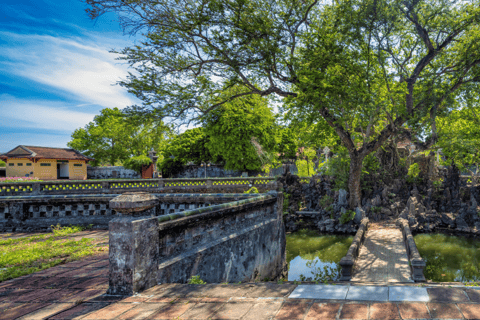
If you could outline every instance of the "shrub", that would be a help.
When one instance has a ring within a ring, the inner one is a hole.
[[[199,278],[201,277],[197,275],[196,276],[192,276],[188,281],[189,284],[206,284],[206,282]]]
[[[287,213],[288,213],[289,201],[290,194],[288,194],[284,192],[283,195],[284,193],[283,209],[284,214]]]
[[[409,167],[406,180],[410,183],[415,182],[415,183],[419,182],[419,177],[420,169],[418,163],[415,163],[411,165]]]
[[[322,208],[324,208],[328,206],[333,203],[333,198],[327,195],[324,196],[324,197],[319,200],[319,203]]]
[[[6,163],[4,161],[0,160],[0,167],[6,167]]]
[[[151,164],[153,162],[152,161],[149,157],[144,155],[140,155],[140,156],[131,157],[125,161],[123,166],[128,169],[134,170],[138,172],[141,172],[142,166]]]
[[[350,210],[346,210],[341,216],[339,220],[340,224],[343,224],[348,223],[348,222],[353,220],[355,216],[355,211]]]

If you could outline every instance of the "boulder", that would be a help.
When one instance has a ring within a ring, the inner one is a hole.
[[[338,195],[338,204],[341,206],[347,206],[348,204],[347,198],[348,192],[346,190],[342,189],[340,189]]]
[[[358,207],[355,210],[356,213],[353,220],[355,224],[360,225],[362,219],[366,217],[365,211],[362,208]]]

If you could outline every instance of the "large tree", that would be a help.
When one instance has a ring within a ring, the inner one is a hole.
[[[246,95],[275,96],[290,99],[290,106],[300,114],[308,113],[323,119],[336,133],[350,155],[349,190],[349,204],[351,208],[361,205],[360,177],[363,159],[376,150],[390,138],[404,131],[403,126],[407,123],[414,137],[428,129],[433,132],[425,143],[412,139],[422,148],[427,148],[437,140],[435,120],[437,113],[448,112],[447,104],[462,94],[465,83],[478,89],[477,82],[480,78],[480,34],[479,30],[480,0],[460,1],[436,0],[339,0],[327,4],[314,0],[99,0],[85,0],[91,7],[87,10],[93,19],[108,11],[119,12],[124,30],[134,32],[145,28],[145,41],[140,45],[122,50],[120,54],[137,72],[119,83],[143,101],[144,107],[133,106],[131,110],[148,113],[151,107],[177,119],[187,121],[206,114],[224,103]],[[222,94],[227,86],[242,86],[243,90],[213,104],[205,103]]]
[[[95,159],[92,165],[98,165],[102,163],[109,163],[112,165],[124,161],[133,156],[147,155],[147,153],[152,147],[158,151],[163,147],[165,136],[170,131],[169,127],[164,125],[161,119],[157,118],[155,112],[143,117],[134,116],[128,117],[118,108],[105,108],[100,111],[100,115],[95,116],[93,121],[89,123],[83,128],[76,129],[72,134],[72,141],[68,142],[67,145]]]
[[[242,171],[247,170],[261,170],[263,165],[271,162],[274,156],[273,152],[276,146],[275,133],[275,118],[272,109],[269,107],[267,99],[257,95],[248,95],[225,103],[210,112],[202,118],[203,125],[206,133],[209,137],[207,146],[211,154],[215,156],[222,157],[225,161],[225,168]],[[238,92],[242,92],[241,88],[231,88],[222,94],[228,97]]]

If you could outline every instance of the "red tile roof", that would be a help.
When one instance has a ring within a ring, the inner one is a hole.
[[[0,155],[0,159],[19,158],[23,158],[25,157],[33,159],[47,159],[70,160],[82,160],[91,161],[95,159],[88,157],[84,155],[78,151],[73,149],[63,148],[56,148],[46,147],[30,146],[20,145],[6,153]]]

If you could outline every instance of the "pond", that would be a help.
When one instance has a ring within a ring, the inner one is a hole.
[[[437,233],[430,234],[419,234],[413,237],[420,254],[426,262],[426,266],[424,272],[426,279],[436,282],[463,282],[480,281],[480,239],[468,238]]]
[[[323,234],[313,230],[304,229],[287,235],[286,240],[288,271],[288,281],[319,281],[338,280],[341,268],[339,265],[340,259],[345,256],[353,240],[353,236],[348,236],[327,234]]]

